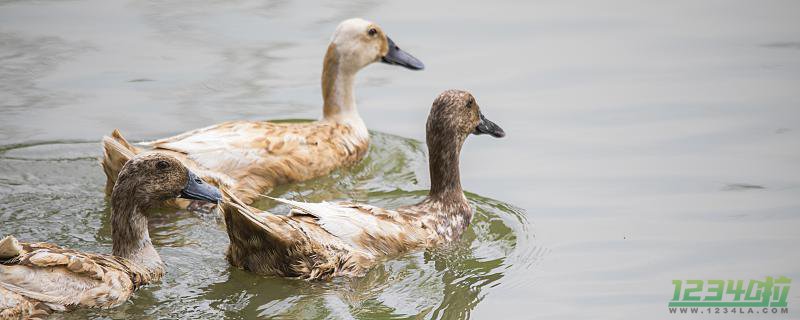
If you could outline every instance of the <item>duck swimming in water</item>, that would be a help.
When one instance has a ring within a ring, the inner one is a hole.
[[[325,279],[338,276],[361,276],[381,258],[419,249],[446,244],[458,239],[468,226],[472,217],[472,211],[461,187],[459,171],[459,154],[465,140],[469,134],[487,134],[502,138],[505,134],[501,128],[483,116],[473,96],[466,91],[448,90],[437,97],[433,104],[427,123],[426,137],[429,154],[431,188],[428,196],[420,203],[391,210],[358,203],[307,203],[281,199],[274,199],[293,208],[289,215],[276,215],[249,207],[234,194],[222,190],[225,199],[220,206],[225,220],[230,242],[227,257],[231,265],[260,274],[311,279]]]
[[[378,61],[415,70],[424,69],[423,63],[399,48],[377,24],[361,19],[349,19],[338,25],[325,55],[322,74],[323,117],[318,121],[303,123],[277,123],[265,121],[231,121],[191,131],[167,138],[144,143],[154,151],[175,156],[205,180],[217,186],[224,186],[236,194],[239,199],[249,204],[260,195],[269,191],[277,185],[305,180],[325,175],[338,167],[356,164],[365,154],[369,145],[369,133],[356,108],[354,89],[354,82],[357,72],[368,65]],[[103,138],[104,154],[102,165],[107,177],[106,193],[110,194],[119,170],[132,154],[141,153],[140,149],[127,142],[116,129],[110,137]],[[177,205],[184,207],[189,204],[184,202]]]
[[[134,157],[122,167],[111,196],[111,218],[113,249],[113,255],[87,253],[60,247],[49,243],[22,243],[11,235],[0,240],[0,319],[39,318],[47,315],[52,311],[64,311],[78,307],[105,308],[115,307],[126,301],[136,289],[147,284],[159,281],[164,273],[164,264],[150,240],[148,229],[148,210],[159,206],[166,200],[178,197],[217,203],[221,196],[219,190],[204,182],[173,157],[161,154],[145,154]]]

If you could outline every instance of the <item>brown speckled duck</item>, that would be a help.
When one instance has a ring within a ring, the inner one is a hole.
[[[277,123],[265,121],[231,121],[191,131],[171,137],[144,143],[155,151],[173,155],[207,181],[218,186],[224,186],[232,191],[243,201],[249,204],[261,194],[268,192],[277,185],[305,180],[325,175],[338,167],[352,165],[364,157],[369,145],[368,131],[357,110],[354,92],[354,82],[357,72],[368,65],[379,61],[415,70],[424,69],[423,63],[400,49],[383,31],[377,24],[360,19],[349,19],[338,25],[324,59],[322,75],[323,115],[321,120],[305,123]],[[105,154],[101,163],[108,178],[106,192],[110,193],[119,169],[129,156],[142,152],[123,138],[119,131],[115,130],[110,137],[104,137]],[[115,148],[112,141],[122,145],[123,149]],[[189,203],[183,202],[179,206],[186,207]]]
[[[358,203],[305,203],[282,199],[274,199],[290,206],[293,210],[286,216],[262,212],[248,206],[234,195],[223,189],[224,200],[221,207],[230,240],[227,260],[234,266],[260,274],[313,279],[326,279],[338,276],[361,276],[381,258],[419,249],[448,243],[459,238],[470,223],[472,210],[461,188],[459,172],[459,156],[462,145],[469,134],[489,134],[495,137],[504,137],[503,130],[483,116],[473,96],[466,91],[448,90],[436,98],[428,118],[426,136],[429,153],[431,188],[428,196],[420,203],[391,210]]]
[[[86,253],[47,243],[22,243],[10,235],[0,241],[0,319],[39,318],[47,315],[52,311],[64,311],[78,307],[107,308],[118,306],[127,300],[136,289],[144,285],[160,280],[164,272],[164,265],[150,240],[147,223],[149,209],[158,206],[165,200],[177,197],[197,200],[217,202],[221,196],[218,190],[200,179],[173,157],[161,154],[147,154],[135,157],[123,166],[111,196],[112,213],[111,217],[113,248],[113,255]]]

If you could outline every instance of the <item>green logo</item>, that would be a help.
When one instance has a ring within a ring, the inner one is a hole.
[[[782,276],[777,278],[769,277],[763,280],[673,280],[674,294],[667,307],[742,307],[746,308],[767,307],[773,307],[778,308],[787,307],[787,299],[791,283],[791,279]]]

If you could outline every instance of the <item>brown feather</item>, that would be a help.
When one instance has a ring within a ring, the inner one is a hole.
[[[360,276],[380,260],[414,250],[448,244],[460,238],[472,219],[472,210],[461,188],[458,163],[461,147],[467,136],[473,132],[481,119],[477,104],[472,105],[474,98],[465,91],[447,90],[434,101],[428,121],[426,133],[430,156],[431,188],[428,197],[418,204],[390,210],[368,205],[344,202],[340,203],[307,203],[281,199],[273,199],[290,206],[292,210],[288,216],[276,215],[250,207],[234,193],[223,189],[224,200],[221,207],[230,241],[227,260],[234,266],[260,274],[313,279],[327,279],[339,276]]]
[[[356,108],[354,90],[355,76],[360,69],[380,59],[388,52],[388,40],[382,30],[374,24],[358,19],[351,19],[340,24],[325,54],[321,79],[323,102],[323,119],[309,123],[276,123],[264,121],[232,121],[186,132],[175,136],[146,143],[155,152],[167,154],[175,157],[209,183],[227,188],[238,195],[243,202],[250,204],[260,195],[267,193],[277,185],[302,181],[325,175],[340,167],[351,166],[363,158],[369,146],[369,134]],[[102,161],[108,179],[106,191],[108,195],[126,151],[137,153],[116,130],[111,136],[103,141],[106,152]],[[367,31],[371,28],[378,28],[380,37],[367,37]],[[187,207],[187,202],[175,202],[182,207]],[[125,148],[114,148],[114,142],[117,142]]]
[[[113,248],[113,255],[87,253],[47,243],[19,243],[12,235],[0,240],[0,318],[24,318],[44,316],[52,310],[63,311],[79,307],[98,308],[109,308],[117,306],[129,299],[134,291],[144,285],[160,280],[164,272],[164,265],[152,245],[147,228],[148,209],[160,205],[164,200],[180,194],[189,181],[190,172],[175,158],[157,154],[142,154],[134,156],[126,154],[132,158],[125,163],[116,179],[111,198],[112,212],[111,217]],[[112,142],[120,147],[123,143]]]

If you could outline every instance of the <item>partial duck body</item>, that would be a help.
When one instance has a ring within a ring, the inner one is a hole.
[[[430,158],[431,188],[428,196],[420,203],[391,210],[363,204],[343,202],[339,203],[305,203],[282,199],[274,199],[290,206],[293,210],[286,216],[262,212],[249,206],[235,195],[223,189],[224,201],[221,206],[230,241],[227,257],[231,265],[260,274],[311,279],[327,279],[339,276],[360,276],[382,259],[419,249],[445,245],[459,239],[471,221],[472,211],[461,187],[458,163],[461,146],[469,134],[490,134],[496,137],[504,136],[503,130],[482,115],[472,95],[465,91],[449,90],[440,95],[434,102],[428,119],[426,135]]]
[[[164,264],[152,244],[147,227],[148,210],[159,205],[165,200],[179,196],[189,199],[216,202],[221,196],[217,189],[205,183],[173,157],[156,154],[137,156],[123,166],[111,196],[112,213],[111,217],[113,248],[113,255],[87,253],[65,248],[49,243],[22,243],[12,236],[7,236],[0,241],[0,319],[38,318],[43,317],[54,311],[67,311],[78,307],[95,308],[112,308],[128,300],[134,291],[140,287],[160,280],[164,273]]]
[[[0,315],[0,319],[34,318],[48,315],[53,311],[66,311],[75,307],[108,308],[117,306],[128,300],[133,292],[139,287],[160,279],[164,271],[162,262],[153,262],[149,268],[125,258],[111,255],[85,253],[60,247],[49,243],[20,243],[11,235],[0,241],[0,246],[15,247],[13,251],[7,251],[0,259]]]
[[[191,131],[173,137],[142,143],[149,151],[172,155],[196,172],[205,180],[215,185],[226,187],[248,204],[277,185],[305,180],[325,175],[337,168],[354,164],[363,158],[369,146],[369,133],[358,112],[355,101],[354,84],[356,72],[374,62],[379,61],[416,70],[424,68],[420,61],[397,47],[375,23],[359,19],[351,19],[343,22],[337,27],[324,59],[322,76],[323,116],[321,120],[308,123],[277,123],[265,121],[231,121]],[[113,185],[120,167],[131,155],[141,153],[142,149],[136,147],[127,142],[120,132],[115,130],[110,137],[104,139],[105,154],[102,163],[107,179],[107,194]],[[111,140],[126,148],[120,150],[114,149]],[[184,207],[189,204],[184,202],[177,205]]]

